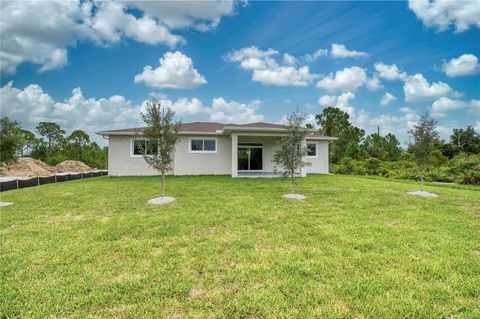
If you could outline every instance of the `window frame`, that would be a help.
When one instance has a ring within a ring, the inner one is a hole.
[[[130,145],[130,156],[133,157],[143,157],[143,154],[135,154],[134,152],[135,148],[134,147],[135,141],[142,141],[142,139],[145,143],[145,152],[146,150],[146,139],[144,138],[131,138]]]
[[[307,156],[305,157],[310,158],[318,158],[318,142],[316,141],[308,141],[306,142],[307,152]],[[314,144],[315,146],[315,155],[308,155],[308,145],[310,144]]]
[[[137,137],[133,137],[135,138],[131,138],[130,143],[130,157],[143,157],[144,155],[148,156],[152,156],[155,154],[147,154],[148,148],[148,140],[145,138]],[[135,154],[134,151],[134,145],[135,141],[141,141],[143,140],[145,144],[145,154]]]
[[[217,153],[218,147],[218,143],[217,138],[199,137],[190,137],[188,140],[188,152],[191,153],[203,154],[204,153]],[[211,151],[212,150],[204,150],[205,148],[205,140],[213,140],[215,143],[215,150]],[[201,140],[202,142],[202,150],[192,150],[192,140]]]

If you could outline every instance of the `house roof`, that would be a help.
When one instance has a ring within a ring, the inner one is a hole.
[[[193,122],[189,123],[182,123],[179,132],[181,134],[218,134],[222,135],[231,133],[233,131],[247,131],[276,132],[281,132],[287,129],[286,125],[277,124],[262,122],[243,124],[231,124],[233,123],[226,124],[214,122]],[[143,133],[145,127],[141,127],[139,128],[130,128],[113,130],[109,130],[96,132],[98,134],[106,136],[111,135],[134,135]],[[336,138],[323,136],[314,134],[315,130],[313,129],[303,128],[309,132],[307,136],[308,139],[315,139],[336,140]]]
[[[190,123],[182,123],[180,128],[180,132],[208,132],[215,133],[221,131],[225,128],[240,128],[263,129],[276,129],[283,130],[288,127],[284,125],[262,122],[251,123],[245,124],[231,124],[233,123],[226,124],[214,122],[192,122]],[[113,130],[109,130],[96,132],[97,134],[106,135],[115,135],[119,133],[142,133],[145,127],[141,127],[139,128],[130,128]]]

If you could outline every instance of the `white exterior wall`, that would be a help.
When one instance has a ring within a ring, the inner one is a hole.
[[[202,136],[197,135],[193,136],[182,136],[176,146],[175,152],[174,173],[176,175],[224,175],[226,174],[231,175],[232,152],[231,145],[231,138],[228,136]],[[216,146],[217,149],[215,153],[193,153],[189,152],[189,141],[191,138],[200,139],[217,139]]]
[[[307,157],[306,160],[310,164],[312,165],[306,167],[307,173],[318,173],[329,174],[329,150],[328,152],[329,143],[328,141],[312,140],[307,140],[307,143],[313,142],[317,142],[317,158]]]
[[[232,158],[234,158],[232,147],[232,140],[230,136],[205,136],[194,135],[190,136],[181,136],[174,153],[174,175],[232,175]],[[110,135],[109,140],[108,163],[109,175],[114,176],[135,176],[158,175],[158,172],[150,167],[145,161],[142,156],[133,156],[131,140],[135,137],[129,136],[120,136]],[[262,166],[264,172],[274,172],[273,153],[273,149],[277,137],[263,136],[238,136],[238,143],[259,143],[263,144],[263,161]],[[314,141],[318,143],[318,158],[305,158],[312,165],[306,167],[307,173],[329,173],[328,141]],[[217,151],[214,153],[193,153],[189,152],[189,142],[190,138],[215,138],[217,141]],[[313,142],[313,140],[307,140],[307,142]]]
[[[158,175],[158,172],[149,166],[145,161],[142,156],[132,156],[131,142],[132,136],[109,136],[108,149],[108,165],[109,175],[114,176],[131,176]]]

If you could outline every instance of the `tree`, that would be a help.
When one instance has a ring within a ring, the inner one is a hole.
[[[77,146],[80,147],[88,145],[90,143],[90,139],[88,134],[81,130],[74,130],[67,138],[67,140]]]
[[[290,177],[291,181],[291,193],[294,194],[295,180],[295,173],[299,172],[301,168],[309,164],[303,160],[307,154],[307,149],[305,143],[305,139],[306,131],[301,126],[305,120],[306,115],[297,111],[287,115],[287,135],[280,138],[276,145],[274,152],[273,161],[279,168],[283,177]]]
[[[461,150],[467,153],[472,154],[476,154],[480,153],[480,136],[477,134],[472,126],[469,126],[465,129],[461,129],[463,128],[457,129],[458,128],[453,129],[453,133],[450,138],[451,144],[455,145]]]
[[[410,145],[410,149],[413,155],[414,160],[416,161],[418,165],[420,178],[421,188],[423,191],[423,171],[426,165],[430,162],[434,144],[439,138],[439,135],[436,129],[437,122],[432,118],[428,112],[421,116],[420,115],[419,121],[415,124],[413,129],[408,132],[413,140],[413,144]]]
[[[11,120],[7,117],[0,118],[0,163],[8,163],[16,161],[16,152],[19,147],[19,142],[18,133],[21,129],[20,125],[17,121]]]
[[[328,107],[323,109],[322,113],[315,116],[319,127],[319,134],[328,136],[339,137],[336,142],[331,144],[330,151],[330,158],[332,163],[339,163],[341,159],[347,156],[357,159],[363,158],[364,153],[360,145],[363,140],[365,133],[365,131],[352,125],[349,120],[349,114],[335,107]]]
[[[319,126],[319,133],[326,136],[338,136],[347,128],[351,126],[351,124],[349,121],[349,115],[338,108],[334,107],[327,107],[323,109],[322,114],[317,114],[315,117]]]
[[[147,103],[145,109],[145,113],[141,113],[142,120],[144,121],[147,126],[144,131],[143,135],[146,140],[144,159],[149,165],[161,173],[161,196],[165,196],[165,173],[172,169],[173,157],[173,152],[176,144],[179,138],[178,133],[181,123],[179,122],[173,122],[175,112],[167,107],[162,107],[161,104],[152,101]]]
[[[43,137],[46,137],[48,142],[48,149],[50,149],[57,144],[62,141],[65,132],[58,124],[51,122],[40,122],[36,127],[37,132]]]
[[[400,147],[400,143],[394,134],[390,133],[388,133],[385,137],[386,144],[385,145],[385,150],[387,158],[387,160],[391,161],[395,161],[399,160],[402,154],[402,148]]]
[[[381,160],[385,160],[387,156],[386,151],[386,146],[387,142],[386,139],[377,133],[375,133],[366,137],[363,143],[363,146],[365,150],[368,157],[373,157]]]
[[[34,133],[28,130],[22,129],[21,128],[18,132],[18,152],[20,156],[24,156],[28,151],[33,149],[37,142],[37,140],[35,137]]]

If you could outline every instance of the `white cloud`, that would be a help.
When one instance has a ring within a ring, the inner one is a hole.
[[[324,56],[328,56],[329,51],[327,50],[329,49],[319,49],[313,53],[309,54],[305,54],[302,58],[308,62],[312,62],[319,58],[320,57]]]
[[[451,111],[465,108],[467,105],[467,103],[463,101],[459,100],[451,99],[447,97],[441,97],[432,104],[431,110],[432,116],[438,117],[442,117],[446,116],[447,113]]]
[[[246,47],[229,53],[226,57],[227,60],[233,62],[239,62],[241,68],[254,71],[252,73],[252,80],[263,83],[263,84],[281,86],[308,86],[312,81],[318,77],[316,74],[311,74],[308,66],[297,67],[290,65],[279,65],[273,57],[279,53],[275,49],[261,50],[254,46],[251,47]],[[292,56],[288,55],[287,62],[292,62]]]
[[[205,79],[193,66],[192,59],[177,50],[175,53],[170,52],[166,52],[163,57],[159,61],[160,66],[154,69],[149,65],[145,66],[142,73],[135,75],[134,80],[136,83],[143,82],[147,85],[152,87],[163,88],[188,89],[197,87],[207,83]]]
[[[375,63],[374,66],[375,70],[377,71],[379,76],[387,80],[404,80],[407,78],[407,74],[399,69],[396,64],[388,65],[387,65],[383,63]]]
[[[385,92],[380,101],[380,105],[385,106],[386,106],[393,101],[395,101],[397,98],[395,96],[388,92]]]
[[[366,87],[371,90],[374,91],[384,87],[382,85],[378,76],[374,75],[373,77],[368,79],[366,83]]]
[[[233,123],[238,124],[256,122],[264,121],[264,116],[260,114],[256,113],[261,104],[260,100],[255,100],[247,104],[240,103],[233,101],[228,102],[222,97],[214,98],[212,102],[212,107],[209,111],[210,115],[210,120],[213,121],[225,123]]]
[[[341,44],[340,44],[335,43],[331,44],[331,56],[334,58],[347,58],[352,57],[354,58],[359,57],[363,57],[367,55],[367,53],[365,52],[352,50],[348,50],[345,45]]]
[[[470,108],[469,109],[469,113],[471,113],[475,115],[476,117],[480,118],[480,100],[471,100],[469,104]]]
[[[366,85],[368,79],[366,74],[365,69],[355,66],[348,68],[348,67],[336,72],[335,75],[331,73],[319,81],[316,86],[323,89],[330,91],[340,90],[347,91],[354,91],[360,87]]]
[[[81,129],[85,131],[94,139],[101,142],[101,138],[95,135],[94,131],[141,126],[140,114],[144,109],[147,100],[135,106],[131,101],[122,96],[114,95],[108,98],[86,98],[80,88],[75,88],[72,92],[70,97],[63,101],[56,101],[38,85],[32,84],[23,89],[13,88],[13,81],[0,88],[0,103],[2,107],[2,115],[20,122],[23,127],[34,131],[37,124],[41,121],[52,121],[61,125],[68,133],[76,129]],[[161,106],[172,108],[178,117],[199,116],[206,116],[211,121],[242,123],[264,121],[264,116],[258,113],[261,103],[258,99],[246,104],[233,101],[228,102],[222,97],[214,98],[210,107],[204,106],[198,98],[180,98],[174,102],[165,95],[154,94]]]
[[[354,112],[354,107],[350,105],[350,101],[354,99],[356,95],[352,92],[345,92],[338,96],[332,95],[326,95],[319,98],[318,103],[322,106],[327,106],[336,107],[347,113],[351,116]]]
[[[120,42],[123,38],[130,38],[142,43],[166,45],[172,47],[186,42],[183,37],[173,33],[175,29],[192,28],[201,31],[206,31],[216,27],[222,16],[234,14],[235,4],[230,1],[200,1],[196,2],[172,1],[139,2],[87,1],[74,0],[70,1],[53,0],[49,1],[0,1],[0,33],[2,46],[0,52],[1,74],[14,74],[18,65],[27,62],[39,65],[39,72],[60,68],[68,63],[68,48],[76,46],[79,41],[87,41],[106,46]],[[136,7],[141,12],[137,15],[131,14],[129,10]]]
[[[29,85],[24,90],[13,87],[13,83],[11,82],[2,87],[0,96],[2,108],[2,115],[7,116],[20,122],[26,128],[33,130],[39,121],[53,121],[58,123],[68,131],[76,129],[81,129],[87,131],[91,136],[96,129],[105,129],[131,126],[140,124],[139,120],[140,106],[134,106],[130,101],[119,95],[114,95],[108,98],[85,98],[80,88],[75,88],[72,92],[71,96],[65,101],[56,101],[38,85],[34,84]]]
[[[447,84],[443,82],[435,82],[431,84],[424,78],[422,74],[416,74],[413,76],[408,76],[405,81],[404,86],[405,100],[409,102],[417,102],[431,100],[435,99],[452,94],[458,94]]]
[[[464,54],[459,57],[451,59],[450,61],[443,64],[442,69],[446,74],[446,75],[450,77],[454,77],[472,75],[478,73],[480,69],[480,65],[478,63],[478,59],[475,55],[471,54]]]
[[[128,4],[141,10],[146,13],[149,17],[156,18],[169,28],[174,29],[183,29],[192,28],[199,31],[208,31],[217,27],[221,20],[222,16],[229,16],[234,14],[236,3],[235,1],[222,1],[215,0],[211,1],[175,1],[171,2],[167,1],[129,1]]]
[[[298,61],[294,56],[287,53],[283,54],[283,63],[287,65],[295,65]]]
[[[435,28],[440,31],[446,31],[451,25],[455,25],[456,32],[462,32],[468,30],[472,26],[480,28],[480,3],[476,0],[471,1],[468,0],[464,1],[438,0],[409,0],[409,7],[424,24],[428,27]]]

